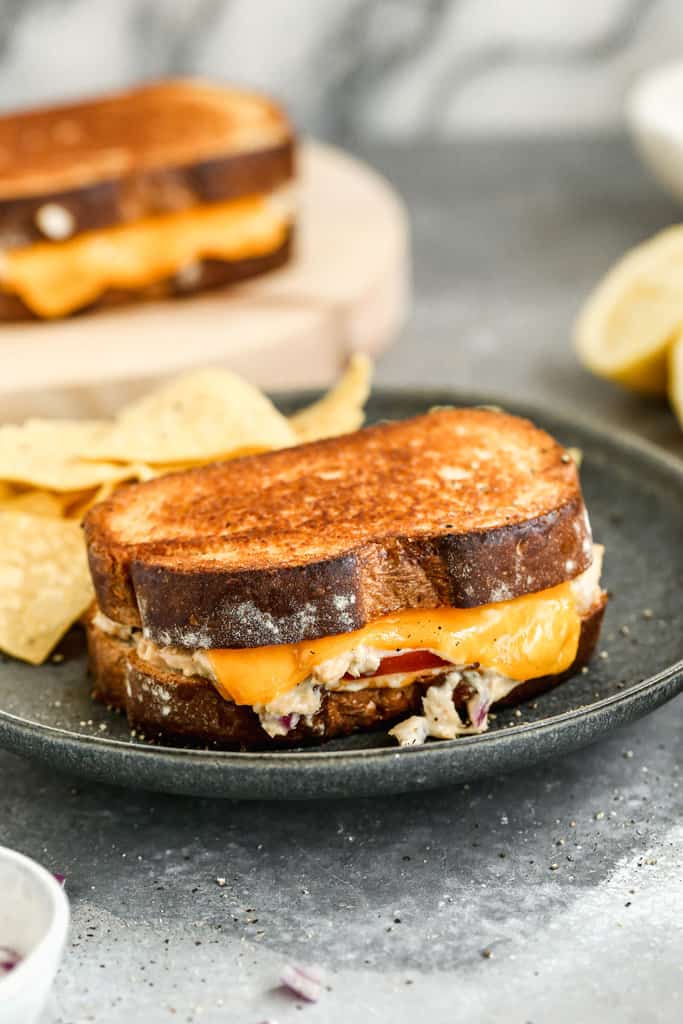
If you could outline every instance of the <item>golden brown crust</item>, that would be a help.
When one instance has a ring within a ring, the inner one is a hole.
[[[162,81],[80,102],[27,110],[0,117],[0,146],[5,157],[0,168],[0,225],[4,216],[18,200],[32,201],[84,196],[87,189],[95,185],[104,189],[89,205],[109,207],[117,214],[110,224],[126,218],[125,204],[139,202],[139,190],[145,191],[144,206],[160,201],[182,201],[184,189],[203,195],[208,202],[225,197],[224,186],[233,187],[235,166],[222,168],[220,163],[289,147],[289,178],[294,131],[284,111],[263,95],[199,80]],[[132,219],[142,215],[138,208]],[[179,168],[182,177],[173,178]],[[168,192],[167,200],[158,193]]]
[[[574,462],[548,434],[517,417],[479,409],[448,409],[406,421],[380,425],[339,438],[211,466],[124,488],[89,512],[84,522],[91,569],[100,608],[116,622],[142,625],[157,644],[187,647],[246,647],[291,642],[352,631],[388,613],[410,607],[472,607],[546,589],[581,573],[592,561],[591,539]]]
[[[302,722],[285,737],[270,738],[263,730],[255,713],[248,706],[239,706],[223,699],[208,680],[197,676],[188,678],[169,670],[160,670],[138,659],[132,646],[101,631],[89,619],[87,626],[90,667],[94,682],[93,697],[125,711],[131,726],[149,738],[162,738],[204,746],[252,749],[298,745],[372,729],[421,711],[421,697],[433,679],[399,689],[379,688],[350,692],[326,692],[322,707],[310,726]],[[589,661],[597,642],[606,601],[605,597],[583,620],[576,659],[567,672],[521,683],[499,704],[513,705],[537,695],[559,684]],[[455,692],[455,703],[464,703],[465,694]]]
[[[132,302],[151,301],[172,297],[189,297],[203,291],[232,285],[278,268],[287,263],[292,254],[294,231],[290,229],[283,243],[271,252],[262,256],[230,261],[214,259],[199,261],[193,267],[192,277],[188,278],[182,272],[148,287],[129,291],[109,289],[96,300],[77,314],[92,313]],[[15,322],[21,320],[40,320],[23,302],[18,296],[0,291],[0,321]]]

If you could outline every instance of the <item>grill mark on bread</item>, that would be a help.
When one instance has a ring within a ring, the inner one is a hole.
[[[141,626],[157,643],[188,646],[233,647],[286,643],[352,631],[383,615],[409,607],[471,607],[549,588],[581,573],[591,563],[590,535],[575,465],[551,437],[527,421],[505,414],[475,409],[449,409],[399,423],[382,424],[353,434],[292,449],[210,466],[122,489],[87,515],[85,525],[91,567],[99,604],[113,621]],[[442,465],[469,465],[476,461],[471,481],[454,479],[449,491],[435,471]],[[473,458],[486,449],[489,459]]]

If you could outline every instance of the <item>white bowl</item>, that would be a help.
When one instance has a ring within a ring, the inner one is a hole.
[[[637,148],[656,179],[678,199],[683,200],[683,61],[675,61],[643,76],[629,92],[626,103],[627,120]]]
[[[0,846],[0,946],[16,951],[21,959],[14,969],[0,976],[0,1023],[5,1024],[34,1024],[44,1006],[63,951],[69,925],[69,904],[62,887],[50,873],[31,859],[7,848]]]

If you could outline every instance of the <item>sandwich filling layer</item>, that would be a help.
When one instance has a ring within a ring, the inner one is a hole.
[[[400,743],[421,742],[428,735],[454,735],[486,729],[488,708],[524,681],[561,673],[571,666],[577,654],[582,618],[603,599],[599,583],[603,550],[595,546],[593,563],[581,576],[550,589],[511,600],[469,609],[442,608],[409,610],[384,617],[354,632],[299,643],[244,649],[194,650],[156,645],[139,631],[120,626],[98,613],[94,624],[135,646],[138,657],[153,666],[209,679],[224,699],[253,708],[269,736],[286,735],[303,719],[310,725],[321,704],[323,692],[407,686],[416,681],[435,680],[424,697],[424,715],[395,728]],[[454,688],[465,683],[469,724],[462,721],[452,702]]]
[[[81,233],[66,241],[43,242],[4,252],[0,260],[0,289],[18,296],[33,313],[45,318],[65,316],[94,302],[108,289],[137,290],[176,276],[180,287],[190,286],[201,259],[235,261],[264,256],[283,246],[293,220],[293,203],[290,191],[283,187],[268,194],[254,195],[228,202],[199,205],[182,211],[149,217],[134,223]]]

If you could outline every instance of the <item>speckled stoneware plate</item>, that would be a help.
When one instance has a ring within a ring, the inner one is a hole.
[[[438,786],[517,768],[593,741],[610,730],[639,717],[683,691],[683,464],[636,440],[602,432],[597,426],[578,422],[549,411],[472,394],[383,392],[374,396],[369,406],[369,420],[409,417],[438,404],[504,404],[508,410],[529,416],[567,445],[580,447],[584,454],[581,476],[595,538],[607,546],[604,582],[611,594],[599,651],[587,674],[581,674],[530,704],[498,713],[487,734],[399,750],[382,731],[294,751],[249,753],[208,751],[142,743],[131,738],[125,720],[90,701],[82,636],[74,629],[59,650],[65,660],[36,668],[8,659],[0,661],[0,744],[19,753],[42,760],[57,768],[104,781],[177,793],[250,799],[287,799],[391,793]],[[299,404],[293,399],[284,404],[289,409]]]

